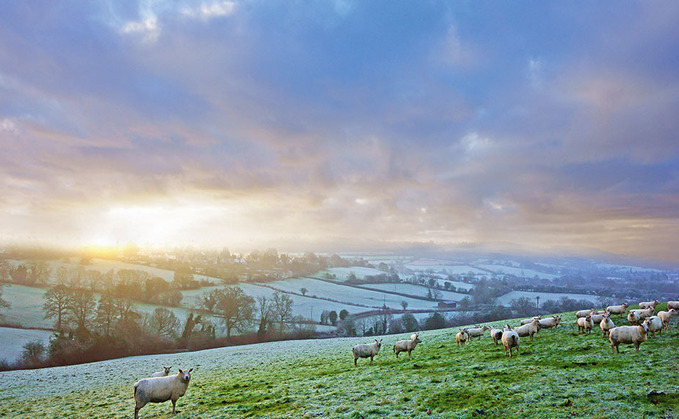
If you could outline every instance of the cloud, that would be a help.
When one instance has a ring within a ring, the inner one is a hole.
[[[234,13],[237,5],[232,1],[220,1],[222,2],[201,3],[200,6],[193,8],[186,8],[181,11],[182,14],[187,17],[207,21],[217,18],[226,17]]]

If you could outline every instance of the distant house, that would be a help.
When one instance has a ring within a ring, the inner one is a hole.
[[[457,302],[452,300],[444,300],[438,302],[438,307],[439,309],[456,308]]]

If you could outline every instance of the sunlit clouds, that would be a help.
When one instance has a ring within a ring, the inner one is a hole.
[[[304,4],[254,1],[157,2],[145,1],[61,2],[5,2],[0,8],[0,239],[53,241],[74,244],[184,244],[252,248],[261,246],[310,248],[318,244],[336,250],[414,242],[559,251],[563,249],[609,252],[676,261],[679,232],[679,80],[678,7],[649,3],[626,7],[606,2],[591,5],[355,2],[343,1]]]

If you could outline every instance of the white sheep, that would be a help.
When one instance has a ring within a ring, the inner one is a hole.
[[[658,332],[660,336],[662,331],[663,326],[663,322],[660,317],[656,316],[652,316],[647,318],[646,318],[643,323],[647,325],[648,329],[648,330],[651,334],[651,338],[655,336],[655,332]]]
[[[418,333],[414,333],[409,340],[403,340],[399,341],[394,344],[393,350],[397,358],[398,358],[400,352],[407,352],[410,359],[411,355],[411,352],[414,350],[418,343],[421,343]]]
[[[614,305],[606,307],[606,311],[608,311],[611,315],[615,314],[617,315],[621,315],[625,314],[626,310],[627,310],[628,304],[625,303],[621,305]]]
[[[165,370],[161,371],[155,372],[150,376],[153,377],[161,377],[168,376],[171,369],[171,366],[164,366],[163,369]]]
[[[357,367],[357,358],[370,358],[370,364],[373,364],[373,359],[378,353],[381,347],[382,339],[375,339],[375,343],[365,344],[360,344],[356,345],[352,348],[352,352],[354,357],[354,362]]]
[[[519,337],[524,337],[529,336],[532,343],[533,337],[540,329],[540,319],[534,318],[531,323],[517,327],[515,330]]]
[[[646,309],[638,309],[630,310],[628,314],[628,321],[633,325],[637,325],[647,318],[653,316],[654,308],[650,308]]]
[[[606,312],[596,312],[592,314],[591,315],[591,319],[592,327],[596,326],[594,325],[599,325],[603,318]]]
[[[464,347],[465,343],[469,338],[469,336],[467,332],[467,329],[460,329],[458,333],[456,335],[456,341],[458,345],[459,346]]]
[[[468,328],[466,329],[469,339],[471,342],[471,338],[476,337],[481,338],[486,330],[490,329],[489,328],[488,326],[484,326],[479,328],[480,327]]]
[[[512,357],[512,348],[516,347],[517,351],[517,355],[519,354],[520,338],[518,334],[514,329],[513,331],[510,325],[505,325],[501,340],[505,349],[505,357],[509,351],[509,357]]]
[[[642,309],[652,308],[655,309],[655,308],[659,303],[658,299],[653,301],[647,302],[640,302],[639,304],[639,308]]]
[[[619,352],[619,344],[635,344],[635,352],[639,353],[639,347],[641,343],[646,341],[648,329],[647,324],[642,324],[637,326],[619,326],[610,330],[609,339],[611,343],[611,347],[612,353]]]
[[[586,317],[591,314],[596,310],[593,308],[590,309],[586,310],[580,310],[576,312],[576,318],[582,318]]]
[[[134,418],[138,419],[138,411],[148,403],[160,403],[171,399],[173,407],[172,413],[174,416],[177,400],[185,394],[188,387],[191,376],[190,374],[193,368],[186,370],[179,369],[179,374],[162,377],[153,377],[140,380],[134,384],[134,391],[135,405]]]
[[[498,345],[498,341],[501,341],[503,330],[494,328],[494,326],[490,326],[490,336],[494,342],[495,345]]]
[[[541,330],[542,329],[547,329],[556,328],[560,323],[561,319],[561,315],[556,315],[548,318],[542,319],[539,321]]]
[[[657,313],[657,316],[660,317],[663,322],[663,326],[665,330],[669,330],[669,324],[671,317],[675,315],[677,310],[673,309],[669,309],[668,311],[661,311]]]
[[[604,314],[604,316],[602,320],[599,324],[600,327],[603,333],[603,337],[605,337],[607,333],[609,333],[610,330],[615,327],[614,323],[610,318],[610,314]]]
[[[521,325],[525,325],[530,323],[535,319],[540,320],[543,318],[539,315],[537,316],[535,316],[529,319],[522,319],[520,322]]]
[[[667,307],[668,309],[672,309],[679,310],[679,301],[668,301],[667,303]]]
[[[592,327],[591,315],[587,315],[589,316],[582,318],[578,318],[576,321],[578,329],[578,334],[584,333],[588,335],[591,331]]]

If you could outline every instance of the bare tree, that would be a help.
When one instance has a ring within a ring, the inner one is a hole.
[[[176,335],[176,331],[179,326],[179,321],[174,313],[168,309],[163,307],[159,307],[154,310],[149,319],[149,325],[156,335],[163,336],[173,337]]]
[[[62,329],[64,319],[69,310],[70,298],[71,292],[62,284],[58,284],[47,291],[43,296],[44,303],[43,304],[44,318],[46,319],[56,317],[56,324],[55,324],[57,331],[61,331]]]
[[[271,320],[271,311],[272,313],[271,301],[266,298],[266,296],[258,296],[257,299],[257,310],[259,317],[260,321],[257,333],[258,338],[261,342],[266,337],[267,327]]]
[[[86,337],[89,333],[89,329],[95,313],[96,303],[93,294],[87,290],[79,289],[71,291],[68,303],[68,312],[70,319],[75,326],[76,331],[80,337]]]
[[[95,322],[100,332],[105,336],[111,336],[118,321],[120,316],[115,300],[109,294],[105,294],[100,297],[97,307],[95,321]]]
[[[230,338],[232,330],[243,330],[252,322],[254,311],[254,299],[244,293],[241,287],[233,286],[231,287],[220,288],[211,291],[217,301],[213,308],[213,312],[221,317],[227,330],[227,338]]]
[[[278,323],[279,327],[279,333],[282,333],[285,326],[285,322],[291,320],[292,316],[292,309],[293,299],[288,295],[277,291],[273,293],[272,302],[272,315],[274,320]]]
[[[48,264],[44,261],[34,261],[28,263],[27,279],[27,284],[32,285],[40,285],[46,283],[49,277],[51,270]]]

